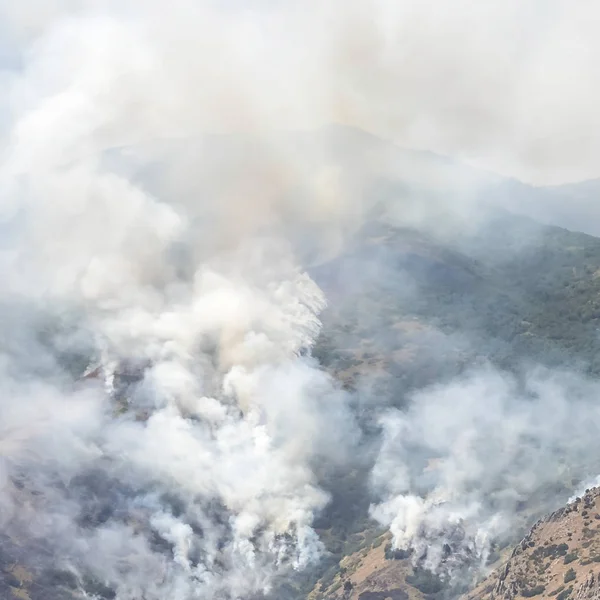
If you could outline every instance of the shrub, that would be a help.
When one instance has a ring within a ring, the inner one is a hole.
[[[557,600],[566,600],[571,593],[573,588],[571,587],[568,588],[557,595]]]
[[[545,586],[541,585],[539,585],[535,587],[530,589],[526,589],[522,590],[521,595],[528,598],[542,594],[545,590]]]
[[[573,552],[566,555],[565,554],[564,560],[564,564],[569,564],[574,561],[577,560],[578,556],[576,552]]]
[[[559,545],[554,544],[552,545],[539,547],[534,550],[533,555],[535,557],[544,557],[542,558],[550,557],[555,558],[559,556],[563,556],[567,555],[569,547],[567,543],[562,543]]]
[[[341,588],[342,584],[341,582],[337,582],[330,588],[329,593],[333,594],[334,593]]]
[[[383,536],[382,536],[375,539],[372,544],[372,548],[376,548],[380,546],[383,542],[384,540]]]
[[[439,593],[443,588],[443,583],[439,578],[439,577],[429,571],[422,569],[415,569],[414,574],[406,577],[406,582],[416,588],[424,594],[429,595]]]
[[[576,579],[576,574],[573,568],[570,568],[565,574],[564,579],[564,583],[568,583]]]
[[[388,543],[385,548],[385,558],[388,560],[402,560],[410,557],[412,553],[410,550],[393,549],[391,543]]]

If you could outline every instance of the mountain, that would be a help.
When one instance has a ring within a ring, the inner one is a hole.
[[[325,329],[315,353],[323,363],[346,377],[360,345],[373,366],[379,363],[370,354],[391,357],[403,350],[405,358],[394,363],[400,372],[388,367],[388,375],[408,376],[402,365],[409,363],[413,377],[419,363],[419,351],[429,346],[427,359],[439,375],[444,366],[450,368],[447,352],[433,358],[431,348],[446,349],[460,362],[469,363],[477,358],[489,360],[505,368],[514,369],[526,359],[551,366],[576,365],[589,373],[597,373],[600,366],[597,360],[600,343],[597,330],[600,325],[600,239],[560,228],[540,225],[529,219],[502,213],[475,235],[451,242],[417,231],[378,224],[361,233],[343,256],[312,271],[313,278],[325,289],[330,300],[330,308],[324,315]],[[344,363],[344,346],[348,360]]]
[[[560,195],[560,206],[580,196],[578,186],[557,191],[534,188],[464,167],[444,157],[404,150],[357,130],[335,127],[308,134],[293,134],[266,139],[224,136],[154,143],[112,150],[103,158],[116,170],[121,169],[155,195],[198,208],[196,216],[210,248],[236,242],[239,223],[256,220],[256,232],[269,231],[272,206],[282,207],[276,222],[328,299],[322,330],[311,355],[347,392],[362,436],[349,465],[312,464],[318,486],[329,494],[330,502],[313,523],[325,550],[320,564],[276,585],[272,598],[285,599],[417,600],[461,593],[415,561],[409,551],[393,551],[389,534],[370,517],[372,471],[380,446],[380,408],[405,410],[418,393],[491,365],[521,382],[529,364],[568,370],[593,378],[600,374],[600,238],[541,222],[520,213],[535,213],[549,194]],[[0,584],[3,597],[36,600],[76,597],[115,598],[114,589],[65,569],[43,544],[32,548],[7,535],[0,542]],[[76,356],[64,352],[65,336],[60,336],[52,352],[74,378],[103,376],[116,415],[129,411],[128,399],[143,378],[144,364],[97,365],[94,353]],[[581,481],[570,473],[518,502],[510,539],[495,547],[486,567],[491,567],[540,514],[561,504]],[[111,510],[111,485],[98,473],[68,483],[85,498],[83,522],[99,523]],[[172,262],[187,277],[200,259],[176,248]],[[13,482],[24,505],[35,502],[23,480]],[[204,194],[235,199],[233,215],[227,203],[201,203]],[[163,154],[178,157],[165,172],[159,168]],[[600,459],[591,456],[589,469],[600,473]],[[171,552],[170,545],[152,538],[159,551]],[[249,199],[263,198],[266,206],[248,206]],[[543,217],[551,223],[556,215],[551,209]],[[146,415],[136,411],[135,422],[144,422]],[[214,222],[227,222],[227,228],[213,227]],[[133,530],[144,527],[131,517]],[[226,239],[213,240],[224,231]]]
[[[455,378],[490,363],[519,377],[526,365],[542,365],[596,377],[599,371],[600,336],[600,238],[540,224],[525,218],[500,212],[477,234],[452,241],[414,230],[373,224],[358,234],[347,253],[311,272],[332,301],[324,316],[324,328],[313,354],[350,390],[368,384],[383,404],[403,408],[414,392]],[[410,560],[390,563],[382,558],[389,541],[367,517],[370,493],[355,472],[330,480],[326,486],[334,499],[318,523],[330,553],[317,572],[320,577],[315,598],[345,597],[377,600],[382,589],[396,590],[393,597],[421,597],[406,581],[423,582],[425,590],[431,577],[424,569],[413,573]],[[511,535],[516,538],[535,517],[565,501],[577,481],[567,480],[523,504],[516,518],[520,525]],[[345,573],[355,572],[351,591],[343,589]],[[372,407],[365,406],[361,414],[368,431]],[[600,470],[600,459],[592,457],[591,471]],[[446,589],[434,576],[431,585]]]
[[[535,219],[546,224],[559,224],[567,229],[582,231],[594,235],[600,235],[600,207],[597,200],[600,195],[600,180],[596,179],[587,181],[551,186],[529,186],[517,181],[503,181],[496,192],[503,200],[504,207],[518,212],[522,212]]]
[[[539,223],[501,211],[475,234],[454,239],[405,227],[396,227],[377,220],[355,232],[344,253],[311,268],[311,274],[328,295],[329,305],[323,316],[324,327],[312,354],[350,391],[369,383],[380,401],[402,408],[413,392],[490,362],[517,374],[525,360],[554,367],[568,365],[592,376],[598,373],[600,310],[600,239]],[[391,550],[389,537],[369,517],[370,494],[368,478],[376,448],[370,445],[368,432],[377,427],[371,417],[372,406],[365,406],[359,414],[367,435],[362,457],[348,469],[323,470],[321,484],[333,499],[314,524],[328,552],[317,568],[298,575],[297,581],[281,587],[287,597],[305,597],[319,580],[317,598],[359,597],[363,600],[384,600],[383,591],[393,590],[392,598],[423,598],[442,584],[424,570],[414,570],[411,560]],[[70,586],[68,573],[54,573],[20,558],[23,552],[14,539],[3,542],[3,569],[7,598],[62,598]],[[522,523],[570,493],[569,481],[553,496],[534,499],[522,506]],[[127,387],[140,379],[134,368],[132,377],[117,375],[119,389],[118,410],[126,409]],[[353,588],[343,590],[349,577]],[[110,598],[110,590],[99,597]]]

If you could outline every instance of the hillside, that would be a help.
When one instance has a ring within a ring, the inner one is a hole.
[[[295,136],[285,139],[286,160],[301,157],[299,172],[313,174],[332,166],[339,168],[341,194],[350,188],[358,206],[367,198],[368,213],[330,229],[321,226],[318,213],[298,225],[305,195],[286,180],[273,179],[269,168],[255,180],[252,167],[248,180],[222,176],[245,165],[245,157],[273,150],[253,140],[209,139],[188,156],[189,147],[174,143],[183,154],[175,172],[160,175],[141,160],[147,170],[137,173],[135,155],[132,169],[158,196],[175,181],[196,177],[200,183],[193,190],[182,183],[175,200],[185,202],[204,192],[247,196],[246,182],[262,186],[266,180],[273,184],[271,201],[283,192],[292,194],[288,213],[281,215],[290,243],[328,299],[322,331],[312,351],[314,369],[327,369],[347,395],[360,434],[350,462],[331,465],[322,460],[310,465],[317,486],[331,497],[312,524],[326,550],[317,565],[279,583],[270,597],[282,600],[420,600],[458,594],[429,572],[413,565],[412,556],[392,551],[389,535],[369,517],[373,496],[370,479],[380,442],[380,407],[405,409],[417,392],[490,364],[518,379],[530,364],[570,370],[597,378],[600,370],[600,238],[548,225],[497,208],[477,213],[474,223],[463,217],[470,200],[455,213],[445,208],[483,179],[488,190],[498,182],[471,170],[457,170],[455,163],[428,154],[407,152],[355,130],[336,128],[319,133],[321,137]],[[116,592],[103,583],[72,572],[36,540],[30,547],[9,532],[0,542],[0,598],[42,600],[88,597],[112,600]],[[95,527],[116,512],[115,498],[126,498],[129,490],[117,488],[102,470],[68,480],[68,490],[83,497],[81,523]],[[67,327],[58,318],[38,334],[70,381],[99,373],[91,365],[87,338],[71,347],[65,341]],[[580,481],[566,475],[519,503],[513,543],[546,508],[559,506]],[[147,407],[134,413],[127,403],[143,380],[145,366],[132,364],[114,376],[114,414],[132,416],[137,424],[147,421]],[[36,496],[29,493],[26,480],[14,479],[15,496],[35,514]],[[198,215],[209,247],[219,230],[210,221],[231,215],[215,213]],[[173,259],[183,278],[194,274],[193,255]],[[172,552],[172,547],[154,536],[150,539],[158,554]],[[137,533],[139,523],[126,510],[122,518]],[[420,203],[432,200],[433,210],[420,214]],[[573,544],[584,534],[585,524],[571,534]],[[494,549],[493,561],[500,561],[506,547]],[[235,240],[237,219],[231,219],[230,238]],[[178,511],[177,504],[165,498],[167,510]],[[591,543],[583,561],[593,560]],[[398,217],[390,208],[401,208],[402,218]],[[578,582],[589,574],[576,572]],[[210,506],[220,520],[219,507]],[[424,180],[436,183],[424,188]]]
[[[390,404],[401,407],[413,391],[462,373],[476,366],[491,363],[518,375],[528,363],[571,369],[594,376],[599,372],[600,339],[597,332],[600,325],[600,239],[555,227],[543,226],[524,218],[501,214],[478,236],[452,243],[412,230],[378,226],[357,239],[353,251],[312,273],[333,299],[324,318],[325,328],[313,354],[350,389],[367,385]],[[342,583],[340,566],[350,561],[357,573],[351,597],[356,598],[364,591],[378,591],[381,578],[401,581],[412,572],[405,562],[382,563],[370,553],[363,557],[377,531],[367,517],[369,491],[358,472],[339,475],[325,483],[334,499],[318,523],[330,553],[317,572],[326,580],[323,591]],[[568,497],[570,481],[561,489],[559,484],[552,494],[525,502],[521,517],[523,528],[536,515]],[[363,425],[370,430],[369,408],[363,410]]]
[[[490,575],[478,583],[473,590],[462,596],[460,600],[513,600],[517,598],[558,598],[562,600],[584,600],[598,598],[600,593],[600,489],[594,488],[564,507],[539,520],[512,551],[508,549],[498,556],[493,570]],[[387,534],[376,539],[369,547],[345,557],[341,562],[339,572],[331,581],[321,580],[308,598],[312,600],[417,600],[440,597],[448,586],[431,574],[414,567],[410,556],[403,552],[391,550]]]
[[[596,331],[600,326],[600,239],[554,227],[542,226],[526,219],[500,212],[478,235],[452,240],[414,229],[393,227],[375,222],[357,233],[345,253],[312,269],[311,274],[328,294],[329,306],[323,317],[324,327],[313,354],[350,391],[368,387],[368,394],[401,408],[413,391],[460,374],[476,365],[490,362],[517,373],[525,360],[548,365],[571,365],[594,376],[599,371],[600,342]],[[303,598],[314,588],[311,599],[348,598],[352,600],[419,600],[444,586],[424,570],[414,570],[410,558],[391,553],[389,540],[368,516],[371,499],[368,480],[375,448],[370,445],[370,432],[375,428],[368,405],[360,413],[366,442],[360,459],[350,469],[322,470],[321,487],[331,494],[332,500],[314,525],[328,552],[315,570],[300,573],[297,579],[279,587],[278,597]],[[72,584],[67,573],[49,570],[26,557],[27,552],[9,539],[3,543],[3,583],[7,598],[62,598]],[[523,523],[540,510],[542,502],[534,499],[523,507]],[[100,597],[111,597],[108,589]],[[543,500],[552,505],[553,496]]]
[[[452,374],[478,360],[489,360],[503,368],[516,369],[525,360],[553,366],[574,365],[592,374],[600,372],[598,328],[600,324],[600,238],[555,227],[542,226],[525,218],[501,214],[474,236],[448,241],[418,231],[379,225],[358,236],[351,250],[333,262],[313,270],[312,275],[326,291],[330,300],[330,308],[324,315],[325,328],[315,353],[322,363],[348,381],[366,370],[402,379],[404,388],[410,389],[447,373]]]
[[[471,592],[463,600],[490,600],[495,599],[512,600],[518,597],[555,598],[559,600],[574,599],[580,600],[597,598],[600,594],[600,488],[586,490],[585,494],[566,506],[537,522],[526,537],[516,546],[508,560],[500,566]]]

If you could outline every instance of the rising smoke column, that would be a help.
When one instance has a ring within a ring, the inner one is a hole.
[[[27,563],[69,572],[76,588],[114,589],[119,600],[139,599],[238,598],[269,590],[274,574],[305,567],[319,558],[322,547],[311,526],[314,517],[329,501],[313,474],[314,461],[342,460],[348,444],[341,432],[355,433],[344,395],[309,355],[320,326],[318,317],[325,304],[324,295],[298,264],[291,246],[282,235],[275,191],[237,188],[230,197],[212,189],[185,195],[185,181],[154,196],[144,184],[107,164],[103,150],[180,127],[177,101],[189,102],[177,74],[164,72],[166,36],[153,41],[154,26],[127,15],[94,14],[57,19],[28,49],[25,70],[13,81],[14,117],[6,137],[0,176],[4,238],[0,259],[4,279],[2,381],[7,402],[2,403],[2,491],[0,498],[3,532],[31,554],[18,557]],[[117,399],[108,397],[118,365],[130,360],[145,367]],[[84,364],[99,357],[110,380],[106,387],[90,378],[75,382],[73,357]],[[168,157],[147,159],[153,170],[168,169]],[[331,434],[330,423],[336,421],[340,435]]]

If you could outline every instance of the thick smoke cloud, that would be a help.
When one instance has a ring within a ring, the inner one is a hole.
[[[599,54],[594,25],[598,8],[592,1],[579,3],[527,1],[477,4],[461,0],[423,5],[414,1],[340,2],[255,2],[250,8],[238,2],[175,2],[167,12],[162,2],[36,2],[32,0],[16,6],[9,1],[2,4],[5,53],[21,63],[30,43],[60,19],[95,15],[94,31],[110,44],[88,35],[88,44],[119,57],[112,71],[121,75],[121,99],[136,90],[143,101],[129,103],[129,134],[134,121],[146,118],[154,130],[170,137],[205,131],[315,126],[334,121],[361,127],[411,148],[421,148],[467,159],[493,171],[546,183],[595,177],[597,147],[595,98],[599,86],[594,67]],[[99,17],[109,18],[138,38],[119,49],[117,31],[100,33]],[[69,63],[90,58],[76,53],[54,70],[69,72]]]
[[[171,279],[163,288],[132,287],[131,271],[122,289],[99,297],[68,286],[68,307],[77,299],[86,312],[78,326],[92,335],[102,353],[105,384],[118,406],[107,402],[103,385],[83,385],[78,389],[58,375],[58,365],[30,365],[28,359],[5,349],[2,455],[6,484],[3,488],[3,529],[27,546],[40,540],[52,548],[70,570],[91,573],[117,590],[120,598],[235,596],[268,588],[272,572],[287,565],[301,569],[319,556],[321,545],[310,527],[314,514],[327,503],[327,495],[319,489],[311,464],[321,457],[343,460],[345,440],[332,435],[328,423],[339,422],[341,431],[352,433],[352,420],[346,409],[345,396],[309,358],[298,355],[310,347],[320,326],[315,316],[324,302],[318,289],[302,274],[282,263],[282,248],[277,248],[277,257],[264,262],[245,248],[244,257],[225,257],[220,264],[204,264],[189,286]],[[118,396],[119,361],[130,357],[150,363],[139,384],[126,389],[127,397]],[[44,356],[38,342],[23,340],[30,354]],[[103,270],[92,291],[111,292],[112,280],[101,286]],[[32,328],[31,315],[21,316],[18,329]],[[153,547],[154,538],[165,541],[167,550]],[[62,296],[52,298],[60,306]]]
[[[24,53],[25,67],[12,80],[12,121],[6,135],[0,181],[6,237],[1,259],[5,286],[2,414],[3,530],[38,561],[43,545],[48,567],[67,569],[83,590],[89,575],[122,598],[240,597],[269,590],[274,573],[305,567],[319,558],[322,546],[310,525],[329,498],[319,486],[313,467],[317,461],[343,462],[347,448],[357,436],[345,395],[308,355],[319,330],[325,298],[296,261],[276,202],[283,189],[275,177],[285,178],[285,159],[250,163],[246,182],[255,181],[255,190],[232,181],[231,190],[185,189],[186,181],[168,179],[177,164],[159,155],[166,179],[159,198],[105,161],[104,149],[181,133],[188,126],[206,126],[211,115],[195,108],[218,99],[203,99],[199,81],[186,82],[187,74],[203,67],[178,64],[192,49],[176,47],[191,42],[179,14],[157,31],[158,21],[135,14],[108,14],[103,10],[90,14],[68,14],[47,23]],[[101,380],[74,382],[67,372],[87,357]],[[332,434],[331,422],[338,422],[340,435]],[[197,60],[213,63],[205,51]]]
[[[350,237],[378,206],[367,195],[367,178],[394,176],[418,188],[386,213],[403,225],[430,225],[431,216],[450,213],[452,227],[471,216],[480,191],[498,179],[434,157],[371,144],[368,152],[358,151],[365,138],[324,125],[333,122],[362,127],[408,146],[445,153],[537,181],[593,173],[597,141],[588,135],[596,121],[593,36],[591,3],[569,13],[566,4],[512,3],[485,7],[439,2],[433,7],[411,2],[259,2],[251,8],[239,2],[127,2],[2,2],[0,265],[4,289],[1,311],[0,517],[4,534],[15,541],[15,558],[71,573],[76,587],[109,586],[120,599],[238,598],[269,591],[276,576],[314,563],[324,550],[312,525],[329,500],[317,473],[350,462],[361,432],[352,398],[310,356],[327,298],[304,270],[338,255]],[[419,394],[407,412],[381,410],[382,447],[374,469],[374,517],[391,528],[398,546],[429,547],[428,564],[436,569],[451,526],[461,524],[464,547],[483,562],[492,537],[504,535],[514,507],[562,478],[550,459],[557,455],[586,475],[587,445],[594,440],[594,384],[536,377],[526,384],[527,398],[504,376],[488,372]],[[568,416],[574,386],[581,420]],[[317,128],[314,137],[280,133]],[[421,468],[428,459],[437,460],[433,472]],[[570,40],[571,54],[557,53]],[[80,378],[87,368],[98,377]]]

